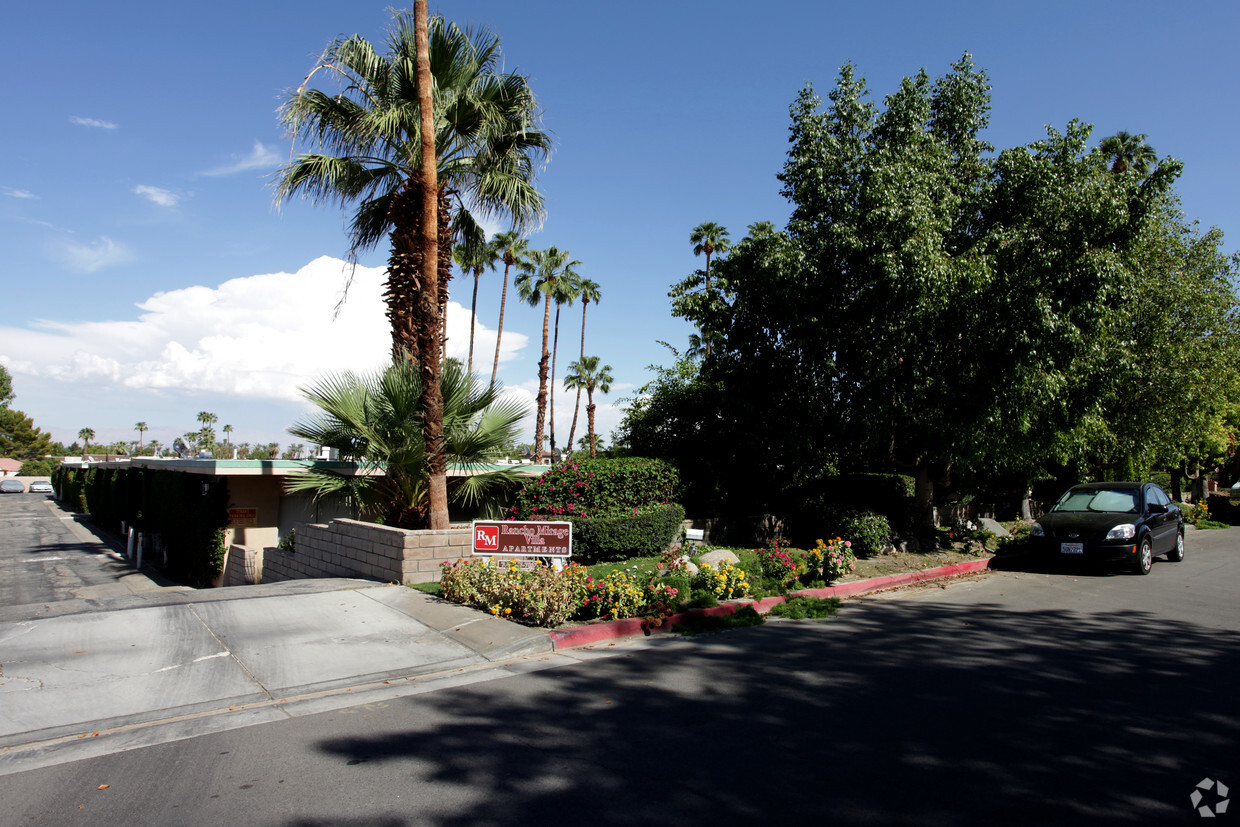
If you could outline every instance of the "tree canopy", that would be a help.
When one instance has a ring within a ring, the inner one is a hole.
[[[1090,127],[1076,120],[1024,146],[996,151],[983,137],[990,118],[990,81],[966,53],[941,79],[911,75],[877,107],[853,65],[844,66],[826,103],[807,85],[791,106],[790,149],[779,179],[793,211],[783,231],[761,222],[713,264],[709,289],[700,271],[672,288],[673,312],[693,322],[714,341],[695,378],[684,360],[635,400],[620,432],[632,447],[711,440],[701,451],[748,456],[745,476],[762,481],[757,490],[744,485],[749,513],[771,506],[787,491],[836,470],[899,471],[916,476],[923,525],[928,523],[934,488],[959,470],[1012,475],[1021,487],[1053,467],[1084,477],[1171,463],[1222,430],[1237,380],[1236,263],[1220,251],[1221,235],[1187,226],[1172,190],[1183,166],[1175,159],[1148,160],[1143,136],[1125,151],[1140,175],[1114,174],[1115,147],[1090,145]]]

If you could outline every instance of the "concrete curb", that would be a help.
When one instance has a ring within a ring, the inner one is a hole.
[[[648,635],[656,631],[670,631],[676,624],[691,616],[719,616],[731,614],[744,607],[751,606],[759,613],[766,613],[777,604],[786,602],[788,596],[777,596],[753,600],[732,601],[712,608],[691,610],[667,617],[659,627],[653,627],[642,618],[631,618],[550,631],[549,635],[555,651],[641,634]],[[992,560],[986,559],[953,564],[923,571],[909,572],[841,584],[825,588],[801,590],[788,595],[821,598],[835,597],[840,598],[856,596],[926,581],[955,577],[988,569]]]

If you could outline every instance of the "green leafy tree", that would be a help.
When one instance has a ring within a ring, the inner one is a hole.
[[[568,250],[562,251],[553,246],[545,250],[530,250],[521,273],[517,276],[516,285],[520,298],[532,307],[537,307],[540,303],[544,305],[544,315],[542,331],[542,346],[539,367],[539,382],[534,447],[537,462],[542,460],[547,415],[550,350],[550,311],[552,303],[572,290],[564,285],[575,285],[579,277],[574,268],[582,262],[570,259]]]
[[[414,13],[396,12],[384,54],[358,35],[334,41],[299,89],[289,95],[281,110],[282,121],[297,138],[322,146],[325,152],[300,155],[278,174],[277,200],[303,194],[317,200],[359,203],[349,226],[353,257],[388,237],[391,244],[385,299],[393,334],[393,358],[412,358],[422,369],[428,470],[434,502],[432,527],[447,528],[446,475],[440,382],[443,317],[451,265],[450,224],[466,232],[475,221],[466,204],[486,215],[509,215],[519,228],[541,217],[544,202],[533,185],[535,162],[549,150],[549,137],[537,127],[535,101],[525,76],[503,72],[499,39],[489,32],[468,33],[436,16],[422,30],[426,47],[418,50],[419,22],[425,18],[425,2],[419,0]],[[336,76],[341,88],[333,92],[309,88],[310,80],[320,72]]]
[[[34,425],[33,420],[21,411],[12,409],[5,406],[0,406],[0,456],[25,461],[39,461],[53,452],[51,438]]]
[[[410,528],[427,527],[429,500],[418,371],[404,359],[379,374],[362,376],[349,372],[326,377],[301,391],[319,410],[317,414],[288,429],[292,435],[339,451],[342,459],[359,463],[361,472],[353,475],[315,466],[289,478],[288,491],[313,494],[316,498],[341,497],[357,505],[364,514],[380,517],[385,524]],[[484,470],[486,464],[500,457],[506,446],[514,442],[525,411],[519,402],[502,399],[500,387],[473,381],[458,360],[447,361],[442,375],[447,446],[454,468],[466,473],[451,477],[450,497],[465,505],[487,505],[521,478],[514,469]]]
[[[0,363],[0,408],[7,408],[15,396],[12,386],[12,376],[4,365]]]
[[[613,379],[611,365],[600,365],[600,359],[596,356],[585,356],[570,364],[564,380],[567,389],[585,389],[587,396],[587,419],[590,454],[592,458],[598,455],[595,442],[595,418],[596,406],[593,400],[593,393],[596,389],[603,393],[609,393]]]
[[[967,55],[936,81],[920,71],[876,108],[852,66],[844,66],[826,108],[811,87],[803,90],[792,107],[791,147],[780,180],[794,208],[785,233],[758,226],[717,267],[719,301],[694,307],[686,316],[721,335],[718,357],[705,363],[710,377],[720,380],[728,418],[759,460],[750,476],[775,492],[808,483],[839,463],[848,470],[900,470],[916,477],[920,526],[930,528],[935,486],[949,481],[954,468],[1000,464],[1029,473],[1082,442],[1085,434],[1063,437],[1063,427],[1090,405],[1089,371],[1104,360],[1108,331],[1117,330],[1115,311],[1132,284],[1127,264],[1149,216],[1178,173],[1178,165],[1166,162],[1143,181],[1106,174],[1098,154],[1087,151],[1089,128],[1074,121],[1063,134],[1049,129],[1047,139],[991,156],[992,149],[981,137],[989,121],[989,81]]]

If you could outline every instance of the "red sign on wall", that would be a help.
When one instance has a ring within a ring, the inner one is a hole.
[[[500,555],[550,557],[571,557],[572,524],[568,522],[475,521],[472,525],[472,550],[474,555],[485,556]]]

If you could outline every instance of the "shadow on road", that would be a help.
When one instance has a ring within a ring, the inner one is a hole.
[[[1118,613],[1015,612],[995,606],[893,601],[879,606],[851,605],[830,622],[777,624],[529,676],[399,700],[401,730],[325,737],[317,748],[339,759],[342,782],[362,782],[373,767],[444,790],[408,821],[458,824],[775,822],[930,824],[1196,820],[1188,797],[1203,776],[1240,784],[1236,747],[1240,742],[1240,635],[1154,617],[1137,607]],[[323,823],[294,817],[289,824]]]

